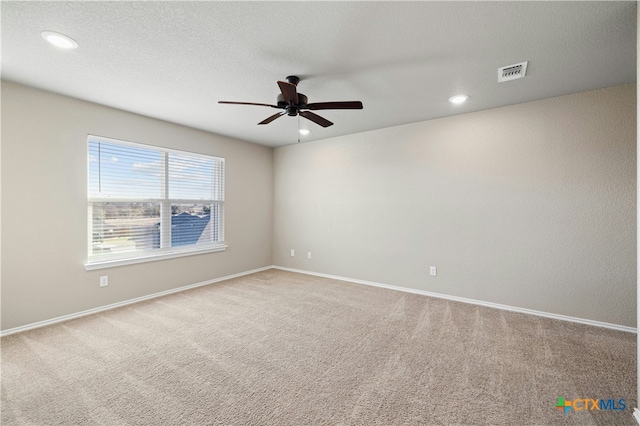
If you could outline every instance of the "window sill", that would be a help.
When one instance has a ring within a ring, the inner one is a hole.
[[[130,258],[104,259],[89,261],[84,264],[85,270],[95,270],[114,267],[163,260],[175,258],[202,254],[225,251],[228,246],[226,245],[218,245],[216,246],[187,251],[165,252]]]

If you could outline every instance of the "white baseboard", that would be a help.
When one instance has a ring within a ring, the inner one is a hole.
[[[271,269],[277,269],[292,272],[378,287],[455,301],[538,316],[583,324],[627,332],[637,333],[637,328],[590,320],[516,307],[437,293],[362,280],[309,271],[278,266],[268,266],[218,278],[201,282],[164,291],[79,312],[0,331],[0,337],[28,330],[50,325],[128,305],[163,296],[247,275]]]
[[[219,282],[251,274],[274,268],[271,264],[270,266],[247,271],[214,279],[184,286],[140,297],[99,307],[42,321],[21,326],[5,330],[0,332],[0,337],[28,330],[46,326],[97,313],[116,308],[175,293]]]
[[[379,283],[368,281],[332,275],[290,268],[273,265],[273,268],[292,272],[338,280],[378,287],[405,292],[444,299],[488,307],[498,309],[566,321],[599,327],[633,333],[637,333],[637,328],[597,321],[556,314],[540,311],[483,301],[454,296],[414,289]]]

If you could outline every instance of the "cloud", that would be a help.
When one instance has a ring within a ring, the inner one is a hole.
[[[137,170],[159,169],[161,165],[159,161],[155,161],[151,162],[137,162],[133,163],[133,168]]]

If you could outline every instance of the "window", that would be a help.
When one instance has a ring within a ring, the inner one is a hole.
[[[216,157],[165,149],[93,136],[88,136],[88,188],[89,248],[87,269],[92,269],[210,251],[220,251],[225,249],[223,231],[224,191],[224,159]]]

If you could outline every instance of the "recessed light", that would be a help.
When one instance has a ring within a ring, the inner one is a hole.
[[[449,102],[456,104],[460,104],[465,102],[470,97],[467,95],[457,95],[450,98],[449,97]]]
[[[310,132],[310,130],[308,129],[300,129],[298,130],[299,134],[304,135],[308,135]]]
[[[78,47],[78,43],[74,40],[67,36],[63,34],[51,31],[42,31],[41,36],[47,41],[53,45],[59,48],[64,49],[74,49]]]

